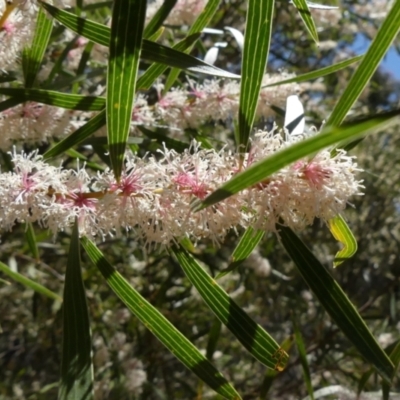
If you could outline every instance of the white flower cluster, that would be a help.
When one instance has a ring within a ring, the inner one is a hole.
[[[226,150],[204,150],[194,141],[189,149],[181,154],[165,148],[156,156],[141,159],[131,154],[126,156],[125,168],[120,181],[116,182],[112,172],[108,171],[91,177],[83,168],[76,171],[53,167],[44,162],[37,153],[26,155],[13,153],[14,172],[0,174],[0,229],[10,229],[18,222],[37,222],[42,226],[48,228],[55,234],[71,227],[77,216],[81,235],[105,237],[126,230],[133,230],[138,238],[148,245],[168,245],[187,237],[195,241],[208,238],[215,242],[221,242],[229,230],[235,229],[239,226],[274,231],[276,223],[281,221],[296,230],[301,229],[318,218],[325,220],[332,218],[345,208],[350,196],[360,194],[360,182],[355,179],[356,163],[341,150],[332,159],[329,151],[324,150],[309,160],[302,160],[281,170],[264,181],[204,210],[192,213],[190,205],[194,199],[202,199],[239,172],[239,157]],[[254,139],[250,153],[245,155],[245,168],[290,144],[283,141],[279,133],[259,132]]]
[[[215,79],[197,83],[190,81],[185,87],[175,88],[162,95],[163,85],[158,85],[159,100],[153,107],[153,121],[164,121],[169,126],[181,129],[188,128],[195,128],[208,121],[228,120],[237,116],[239,105],[240,82],[232,80],[221,80]],[[257,117],[267,117],[276,115],[270,106],[274,105],[280,107],[284,106],[288,96],[300,91],[300,84],[294,83],[279,86],[279,90],[275,87],[265,87],[270,84],[295,77],[294,74],[281,73],[273,75],[268,74],[264,76],[257,109]],[[149,119],[149,109],[147,105],[138,103],[134,110],[134,121],[145,122]]]
[[[12,145],[18,142],[22,142],[25,144],[34,144],[46,142],[53,137],[61,137],[67,133],[72,129],[71,120],[72,113],[67,110],[61,108],[44,105],[33,102],[27,102],[4,111],[0,113],[0,149],[10,149]]]
[[[4,71],[15,68],[17,59],[23,48],[28,45],[32,39],[36,22],[37,6],[33,4],[30,0],[15,0],[13,1],[0,1],[0,70]]]
[[[146,97],[140,93],[136,98],[132,116],[131,134],[137,133],[136,125],[155,126],[167,126],[172,129],[173,136],[180,136],[179,131],[188,128],[199,128],[202,124],[212,121],[225,121],[231,118],[235,118],[238,112],[240,86],[238,82],[230,80],[223,81],[217,80],[209,80],[201,84],[190,81],[187,87],[173,89],[162,96],[162,85],[158,84],[159,101],[155,104],[150,106]],[[54,138],[62,138],[84,124],[93,113],[73,111],[32,102],[27,102],[0,112],[0,149],[8,150],[15,144],[22,141],[26,144],[42,143]],[[269,88],[263,88],[260,93],[257,113],[257,117],[266,117],[274,115],[270,105],[272,104],[283,107],[287,96],[299,90],[300,86],[294,83],[280,86],[279,90],[273,87]],[[286,74],[278,74],[276,75],[266,75],[264,79],[264,85],[273,83],[294,76]],[[98,135],[106,135],[106,128],[99,130]]]

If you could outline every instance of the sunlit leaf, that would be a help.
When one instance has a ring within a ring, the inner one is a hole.
[[[91,260],[98,268],[110,287],[119,298],[138,319],[189,369],[218,393],[229,399],[236,400],[242,399],[241,397],[223,376],[216,369],[197,349],[188,339],[184,336],[154,307],[142,296],[111,266],[97,247],[88,238],[82,238],[81,240],[86,252]]]
[[[165,0],[161,6],[157,11],[151,20],[146,26],[143,34],[143,38],[148,39],[160,29],[164,21],[168,16],[171,11],[177,2],[177,0]]]
[[[252,129],[259,100],[259,95],[263,78],[265,74],[266,67],[270,44],[274,7],[274,0],[249,0],[246,21],[246,25],[242,64],[242,76],[240,92],[239,105],[238,133],[237,144],[242,151],[247,148],[249,136]]]
[[[300,16],[302,19],[304,23],[314,42],[318,44],[319,38],[318,40],[318,35],[316,27],[314,21],[310,12],[308,4],[306,0],[292,0],[293,3],[299,12]]]
[[[352,232],[348,226],[346,222],[340,214],[328,221],[328,225],[331,232],[335,239],[341,243],[343,247],[340,251],[336,253],[333,265],[336,267],[355,254],[357,250],[357,242]]]
[[[169,66],[209,75],[235,79],[239,79],[240,76],[210,65],[196,58],[184,53],[154,42],[149,41],[144,39],[142,43],[142,51],[141,55],[143,59],[153,62],[164,64]],[[41,1],[41,5],[56,19],[71,30],[88,39],[94,42],[105,46],[109,46],[110,38],[110,28],[90,20],[81,18],[64,10],[62,10]]]
[[[21,274],[12,270],[4,263],[0,262],[0,271],[8,276],[15,281],[36,292],[55,300],[61,301],[62,299],[60,296],[43,286],[35,282]]]
[[[268,367],[279,371],[283,370],[288,360],[288,355],[263,328],[251,319],[229,296],[204,270],[188,252],[184,249],[174,247],[172,251],[188,278],[195,287],[208,306],[221,321],[235,336],[250,353],[254,357],[260,362]]]
[[[262,87],[270,87],[282,85],[292,83],[298,83],[308,81],[331,74],[338,71],[343,69],[361,60],[364,55],[360,55],[351,58],[347,60],[329,66],[291,78],[265,85]]]
[[[353,74],[342,95],[336,104],[326,123],[328,125],[340,125],[355,102],[361,94],[374,73],[378,67],[382,59],[390,47],[393,41],[396,37],[400,29],[400,0],[396,0],[393,4],[392,8],[386,17],[374,39],[368,49],[355,73]]]
[[[31,45],[23,50],[22,55],[22,65],[25,81],[25,87],[32,87],[36,78],[36,76],[39,71],[51,34],[53,25],[53,21],[48,17],[43,9],[40,9],[38,15],[33,39]]]
[[[246,260],[257,246],[263,237],[265,233],[264,231],[256,231],[250,226],[244,233],[241,238],[231,257],[231,262],[229,266],[224,270],[217,274],[215,278],[216,280],[226,275],[234,270],[245,260]]]
[[[107,74],[107,93],[106,112],[107,130],[110,158],[116,180],[120,178],[125,151],[126,143],[129,134],[136,88],[136,80],[140,58],[143,31],[145,19],[147,0],[114,0],[110,41],[110,50]]]

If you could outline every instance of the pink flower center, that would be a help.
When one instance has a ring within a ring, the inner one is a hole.
[[[193,195],[201,199],[205,198],[208,193],[207,186],[203,183],[199,183],[196,178],[194,178],[191,174],[185,173],[179,173],[177,177],[174,178],[174,181],[184,193],[188,193]]]
[[[325,167],[315,162],[306,163],[302,161],[300,161],[295,164],[294,168],[297,170],[301,170],[303,174],[305,179],[313,186],[317,188],[321,188],[325,182],[331,175],[331,171]]]

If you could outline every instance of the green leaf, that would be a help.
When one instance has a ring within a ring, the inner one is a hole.
[[[10,88],[9,88],[0,88],[0,94],[15,97],[21,100],[21,102],[28,101],[32,101],[53,106],[69,109],[87,111],[98,111],[103,109],[105,105],[105,98],[98,96],[86,96],[64,93],[41,89]]]
[[[250,353],[254,357],[260,362],[269,368],[280,371],[284,369],[288,359],[288,355],[262,327],[252,320],[206,272],[185,249],[174,247],[172,251],[188,278],[195,287],[208,306],[221,321],[235,336],[240,342]]]
[[[294,316],[293,319],[292,317],[293,323],[295,341],[299,355],[301,366],[302,364],[303,374],[304,380],[306,385],[310,400],[314,400],[314,394],[313,387],[311,381],[310,371],[307,359],[307,355],[303,339],[297,323]]]
[[[23,99],[9,98],[8,99],[1,102],[0,103],[0,112],[1,112],[20,104],[23,103]]]
[[[398,340],[396,345],[390,353],[390,358],[392,361],[395,367],[395,369],[398,369],[400,362],[400,340]]]
[[[253,125],[257,108],[262,81],[264,76],[269,52],[274,6],[274,0],[249,0],[246,21],[246,27],[242,63],[242,76],[240,92],[239,107],[238,132],[237,144],[242,152],[247,148],[249,138]]]
[[[155,131],[152,131],[142,126],[137,126],[138,129],[146,136],[150,139],[155,141],[161,145],[165,144],[168,149],[172,149],[180,153],[184,152],[189,146],[189,144],[171,138],[167,135],[168,131],[165,129],[160,128]]]
[[[84,286],[82,281],[78,225],[76,220],[72,235],[66,269],[64,293],[63,312],[63,336],[62,347],[61,378],[58,396],[58,400],[88,400],[94,398],[93,387],[93,376],[91,335],[89,317]]]
[[[0,262],[0,271],[7,275],[15,281],[35,291],[36,292],[58,301],[62,301],[61,297],[55,293],[43,286],[27,278],[21,274],[17,272],[12,271],[5,263]]]
[[[270,389],[276,377],[279,373],[278,371],[269,369],[266,369],[265,375],[263,380],[259,391],[260,395],[259,394],[259,399],[268,399],[269,397],[267,396]],[[289,337],[282,342],[281,347],[284,350],[288,353],[293,343],[293,339],[291,334]]]
[[[301,275],[327,312],[341,330],[358,350],[364,358],[373,365],[384,379],[390,381],[394,371],[394,365],[384,351],[377,342],[354,306],[338,284],[325,268],[304,244],[289,228],[282,226],[276,226],[280,234],[281,242],[286,251],[294,262]]]
[[[215,318],[212,326],[210,330],[208,344],[207,342],[206,355],[207,359],[212,360],[214,352],[216,351],[218,341],[220,337],[222,324],[220,320],[217,318]]]
[[[299,12],[302,19],[307,29],[315,43],[318,44],[319,40],[317,30],[314,21],[312,17],[306,0],[292,0],[293,3]]]
[[[231,272],[239,266],[244,260],[248,258],[253,251],[257,246],[263,237],[265,232],[260,230],[256,231],[251,227],[249,227],[242,236],[239,242],[232,255],[232,260],[229,266],[224,270],[217,274],[215,278],[217,280]]]
[[[51,87],[54,83],[54,79],[58,73],[59,74],[66,71],[63,71],[63,64],[68,56],[71,50],[75,49],[77,38],[78,40],[78,36],[75,36],[73,39],[68,42],[55,62],[53,67],[50,72],[46,80],[42,85],[44,87],[53,88]],[[75,76],[72,78],[76,78]]]
[[[148,39],[157,32],[177,2],[177,0],[165,0],[161,6],[151,20],[144,29],[143,38]]]
[[[121,175],[127,139],[129,135],[136,85],[136,79],[138,71],[146,10],[147,0],[114,0],[110,41],[110,49],[107,76],[107,93],[106,112],[107,130],[110,158],[115,177],[118,181]]]
[[[400,361],[400,340],[398,340],[397,343],[393,349],[390,353],[390,358],[393,363],[395,368],[393,376],[394,377],[398,368]],[[382,381],[382,392],[383,396],[382,396],[384,400],[389,400],[390,398],[390,387],[391,385],[386,381]]]
[[[87,167],[95,171],[104,171],[108,168],[102,164],[101,165],[94,162],[90,161],[90,159],[77,151],[73,149],[70,149],[65,152],[66,155],[75,160],[80,160],[84,161],[86,167]]]
[[[336,267],[341,264],[347,259],[352,257],[356,252],[358,247],[357,242],[352,232],[348,226],[346,222],[341,215],[337,215],[337,216],[329,220],[328,223],[329,228],[332,234],[336,240],[343,244],[344,247],[338,252],[336,253],[334,261],[333,266]]]
[[[239,400],[241,397],[223,376],[216,369],[196,348],[188,339],[184,336],[154,307],[144,298],[111,266],[97,247],[88,238],[82,238],[81,241],[84,248],[89,257],[98,268],[113,291],[128,308],[183,364],[219,394],[229,399]]]
[[[358,68],[352,76],[343,93],[327,121],[326,125],[340,125],[355,102],[361,94],[370,79],[379,65],[383,57],[390,47],[393,41],[396,37],[400,29],[400,0],[396,0],[392,8],[380,28],[376,36],[362,60]]]
[[[400,340],[389,345],[385,349],[386,355],[387,353],[393,363],[395,368],[393,376],[394,377],[399,364],[400,350]],[[360,378],[358,382],[357,392],[357,396],[360,397],[360,395],[371,376],[376,371],[372,368],[371,368],[363,374]],[[382,381],[382,386],[388,384],[384,381]]]
[[[11,74],[7,73],[4,73],[0,75],[0,83],[3,83],[15,81],[18,79],[17,77]]]
[[[210,22],[218,8],[221,0],[208,0],[206,5],[189,30],[188,35],[189,36],[196,33],[201,32]],[[165,83],[164,92],[166,92],[170,90],[179,75],[180,71],[178,68],[173,68],[170,73]],[[191,44],[184,52],[189,53],[193,47]]]
[[[322,68],[318,70],[310,72],[288,79],[280,81],[267,85],[263,86],[263,88],[277,86],[286,84],[291,83],[296,83],[303,82],[319,78],[333,73],[343,69],[350,65],[351,65],[361,60],[365,55],[358,55],[360,56],[353,57],[349,59],[327,67]]]
[[[52,19],[49,19],[44,10],[40,8],[38,15],[32,43],[29,47],[24,49],[22,53],[22,66],[26,88],[32,87],[40,68],[50,37],[52,31],[53,23]]]
[[[164,64],[170,67],[174,67],[188,70],[194,72],[234,79],[239,79],[239,76],[210,65],[194,57],[159,44],[144,39],[142,43],[142,51],[141,55],[143,59],[153,62]],[[55,7],[43,2],[39,3],[56,19],[71,30],[88,39],[94,42],[108,47],[110,43],[110,28],[92,21],[78,17],[73,14]]]
[[[154,82],[168,67],[164,64],[154,63],[148,68],[142,76],[138,79],[137,84],[137,89],[149,89]],[[194,43],[198,40],[201,35],[200,33],[196,33],[188,36],[176,44],[171,48],[179,51],[184,51],[190,47]]]
[[[70,135],[58,143],[52,148],[47,151],[43,156],[45,160],[55,156],[59,155],[85,140],[89,137],[95,132],[106,124],[106,114],[105,110],[103,110],[84,125],[79,128],[74,132]]]
[[[248,187],[250,187],[264,180],[269,176],[289,164],[341,141],[345,139],[353,138],[368,134],[381,129],[385,128],[398,121],[398,111],[385,114],[377,115],[365,121],[338,128],[330,126],[325,128],[318,134],[289,146],[282,150],[277,152],[269,157],[254,164],[243,172],[237,174],[229,181],[211,194],[202,201],[194,201],[192,204],[192,209],[198,211],[216,203]]]
[[[34,229],[31,222],[29,222],[25,225],[27,225],[25,233],[26,240],[30,250],[34,258],[38,261],[40,258],[39,251],[35,234]]]
[[[91,54],[91,52],[94,46],[94,42],[90,41],[86,44],[84,51],[82,53],[78,67],[76,71],[76,79],[78,80],[80,77],[85,75],[85,71],[87,67],[90,60]],[[78,93],[79,89],[80,89],[80,85],[78,81],[75,81],[73,84],[72,93]]]

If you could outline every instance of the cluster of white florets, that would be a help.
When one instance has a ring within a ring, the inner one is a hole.
[[[46,142],[53,137],[61,137],[67,133],[72,129],[71,120],[72,113],[68,110],[56,107],[49,106],[33,102],[27,102],[5,110],[0,113],[0,149],[10,149],[12,145],[18,142],[22,142],[25,144],[36,144]]]
[[[36,152],[29,155],[13,153],[12,160],[15,166],[14,172],[0,174],[0,229],[11,229],[16,222],[36,222],[56,233],[70,228],[77,216],[81,235],[105,237],[123,231],[134,231],[138,238],[147,244],[167,245],[188,237],[195,241],[205,238],[220,242],[231,229],[252,227],[274,232],[276,223],[281,222],[294,229],[302,229],[316,218],[327,220],[342,212],[352,195],[360,194],[360,183],[354,176],[357,167],[352,158],[339,151],[333,159],[326,149],[310,159],[305,159],[284,168],[264,181],[206,209],[196,212],[191,211],[191,203],[197,199],[203,199],[240,171],[239,157],[224,149],[220,151],[200,149],[200,144],[193,142],[190,148],[181,154],[165,148],[158,155],[142,159],[131,154],[127,155],[123,175],[118,183],[111,170],[91,176],[82,168],[77,171],[48,166]],[[291,144],[283,141],[279,133],[259,132],[253,140],[251,152],[245,155],[245,168]]]
[[[169,126],[180,129],[189,128],[196,128],[207,121],[225,121],[236,116],[238,112],[239,106],[240,83],[233,80],[224,80],[215,79],[197,83],[191,80],[185,87],[175,88],[165,94],[161,93],[163,88],[161,84],[157,86],[159,97],[158,101],[152,108],[155,121],[163,121]],[[296,82],[280,86],[278,91],[275,87],[266,87],[282,80],[293,78],[294,74],[281,73],[273,75],[265,74],[259,96],[257,112],[257,117],[269,117],[275,115],[270,105],[283,107],[288,96],[300,91],[300,87]],[[147,108],[138,106],[134,111],[138,115],[137,120],[141,120],[140,116]]]
[[[13,1],[4,1],[0,2],[0,70],[7,70],[14,69],[19,55],[23,48],[31,43],[36,22],[36,16],[38,8],[29,0],[15,0]]]
[[[199,128],[202,124],[212,121],[226,121],[236,116],[238,112],[240,84],[234,80],[205,80],[202,84],[190,81],[186,86],[174,89],[162,95],[162,84],[157,85],[159,96],[158,100],[154,105],[150,105],[146,96],[142,94],[138,94],[135,100],[132,116],[131,133],[137,134],[136,127],[142,125],[150,127],[155,126],[165,126],[171,129],[176,138],[184,128]],[[52,138],[62,138],[84,124],[93,113],[72,111],[33,102],[27,102],[0,112],[0,149],[8,151],[15,143],[35,144],[47,142]],[[279,90],[273,87],[264,87],[260,93],[257,114],[258,118],[272,116],[273,112],[270,105],[283,107],[287,96],[299,90],[299,85],[294,83],[280,86]],[[271,84],[281,80],[289,78],[293,75],[283,74],[266,75],[264,79],[264,85]],[[106,134],[101,130],[98,135]]]

